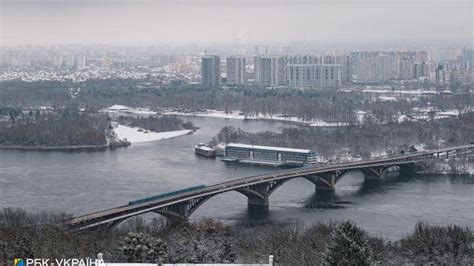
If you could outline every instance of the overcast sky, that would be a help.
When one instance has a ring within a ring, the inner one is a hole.
[[[233,43],[237,38],[241,42],[297,41],[344,40],[365,41],[369,40],[406,39],[440,39],[459,38],[468,39],[473,37],[473,1],[469,0],[404,0],[398,1],[386,0],[261,0],[60,0],[1,0],[1,40],[4,46],[29,43],[42,44],[67,43],[93,43],[146,44],[178,42],[188,42],[205,43],[220,42]]]

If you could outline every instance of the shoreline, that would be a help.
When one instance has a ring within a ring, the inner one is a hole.
[[[157,141],[175,138],[182,136],[193,134],[197,130],[196,128],[192,130],[168,131],[162,132],[151,132],[160,136],[157,138],[147,140],[131,141],[124,141],[123,139],[119,142],[101,145],[82,145],[60,146],[36,146],[14,145],[0,145],[0,150],[8,150],[31,151],[102,151],[106,150],[131,146],[133,143],[137,143]]]
[[[117,138],[123,141],[124,140],[133,144],[137,143],[150,142],[164,140],[178,137],[191,134],[197,130],[196,128],[192,129],[185,129],[170,131],[155,132],[151,131],[138,127],[131,127],[126,125],[118,124],[114,127],[114,131],[117,136]]]
[[[304,121],[300,118],[294,117],[288,117],[276,115],[272,115],[268,116],[264,115],[258,115],[246,116],[240,113],[241,111],[236,110],[226,113],[224,111],[220,110],[209,109],[201,111],[194,111],[190,112],[182,111],[175,111],[167,109],[154,111],[147,108],[138,108],[119,105],[115,105],[108,108],[100,110],[99,112],[108,112],[117,114],[130,115],[132,114],[137,115],[173,115],[187,117],[206,117],[224,119],[235,119],[247,121],[253,120],[255,121],[279,122],[311,127],[334,127],[349,126],[349,123],[340,121],[336,122],[321,120]]]
[[[248,116],[240,115],[237,111],[233,111],[227,114],[222,111],[214,110],[208,110],[201,112],[186,112],[164,111],[158,114],[165,115],[173,115],[187,117],[202,117],[224,119],[234,119],[246,121],[255,121],[278,122],[300,125],[300,126],[315,127],[335,127],[348,126],[348,122],[330,122],[322,120],[304,121],[295,117],[261,116]]]
[[[85,145],[63,146],[32,146],[14,145],[10,145],[6,146],[0,145],[0,150],[13,150],[34,151],[73,151],[92,150],[96,151],[101,150],[112,149],[122,147],[126,147],[130,145],[129,143],[119,143],[111,145]]]

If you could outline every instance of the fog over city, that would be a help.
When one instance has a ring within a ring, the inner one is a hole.
[[[458,1],[440,0],[436,1],[418,0],[414,1],[370,0],[311,1],[269,0],[244,1],[228,0],[180,0],[176,1],[162,0],[103,0],[95,1],[85,0],[1,0],[1,42],[3,46],[28,44],[85,43],[125,44],[194,43],[232,43],[310,41],[321,42],[362,43],[372,41],[398,41],[409,44],[411,40],[433,40],[440,41],[449,39],[463,46],[472,42],[472,1]]]
[[[0,0],[0,266],[65,265],[111,266],[184,265],[474,265],[474,0]]]

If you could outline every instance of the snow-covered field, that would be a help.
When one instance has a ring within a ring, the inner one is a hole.
[[[146,130],[139,131],[141,128],[134,128],[122,125],[119,125],[113,129],[119,139],[123,140],[125,139],[132,143],[136,143],[143,142],[154,141],[172,138],[188,134],[194,130],[181,130],[177,131],[157,132],[149,132],[145,134]]]

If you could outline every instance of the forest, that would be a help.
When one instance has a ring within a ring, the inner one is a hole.
[[[107,136],[109,129],[109,122],[105,116],[93,116],[85,114],[81,114],[76,111],[68,110],[63,110],[57,113],[45,113],[35,112],[21,113],[10,114],[9,120],[0,122],[0,147],[24,146],[25,147],[62,147],[85,146],[93,146],[102,147],[107,145]]]
[[[447,118],[421,122],[412,122],[377,124],[368,124],[348,126],[330,127],[294,127],[282,128],[280,132],[265,132],[249,133],[235,127],[225,127],[212,139],[210,144],[214,146],[220,143],[228,143],[233,142],[249,144],[311,149],[329,158],[336,158],[342,156],[348,151],[352,157],[370,158],[372,154],[398,154],[403,150],[408,151],[410,146],[416,146],[420,148],[429,149],[445,146],[450,146],[466,144],[474,140],[474,111],[463,115],[458,118]]]
[[[69,81],[41,81],[33,82],[11,81],[0,83],[0,106],[21,107],[28,106],[32,107],[49,106],[56,109],[66,106],[74,106],[88,110],[95,111],[117,104],[133,107],[146,107],[157,111],[168,109],[183,111],[196,111],[206,109],[211,109],[225,111],[241,111],[244,115],[253,116],[260,115],[273,116],[278,115],[296,117],[306,121],[319,120],[345,122],[351,124],[357,124],[356,112],[360,111],[367,112],[373,115],[376,122],[381,123],[393,122],[401,115],[409,114],[414,107],[427,108],[433,108],[441,110],[455,110],[461,113],[469,111],[474,101],[474,96],[468,91],[456,91],[451,94],[430,94],[419,97],[401,98],[395,101],[383,101],[378,98],[378,94],[370,94],[359,92],[340,91],[332,89],[310,89],[302,90],[283,88],[271,89],[255,86],[232,87],[219,89],[204,88],[198,85],[181,85],[156,87],[139,80],[117,79],[108,80],[92,80],[76,83]],[[79,87],[81,92],[73,97],[70,92],[73,87],[76,91]]]
[[[118,139],[114,133],[111,123],[114,119],[118,123],[132,127],[139,127],[151,131],[158,132],[179,130],[186,129],[195,129],[195,126],[190,122],[185,122],[181,119],[175,116],[164,115],[157,117],[141,117],[121,116],[114,118],[102,113],[92,113],[80,112],[76,109],[68,108],[53,111],[45,110],[27,111],[19,108],[5,107],[0,109],[0,148],[50,149],[87,148],[100,148],[126,146],[131,144],[129,142]]]
[[[176,116],[170,115],[163,115],[155,118],[154,116],[144,117],[120,116],[116,119],[118,123],[132,127],[138,127],[147,130],[155,132],[174,131],[178,130],[189,129],[193,130],[195,127],[192,122],[188,121],[186,122]]]
[[[263,224],[250,226],[245,224],[227,225],[215,220],[207,219],[190,223],[171,226],[156,218],[148,222],[140,217],[129,219],[114,229],[106,229],[71,231],[62,226],[61,222],[72,216],[66,214],[45,212],[33,214],[21,209],[6,208],[0,211],[0,261],[8,265],[16,258],[96,258],[98,253],[102,253],[106,262],[190,263],[268,263],[268,256],[273,254],[275,263],[279,265],[400,265],[472,265],[474,261],[474,232],[471,228],[452,225],[433,225],[420,221],[411,232],[401,239],[392,241],[371,235],[352,222],[303,224],[300,220],[288,220],[270,224]]]

